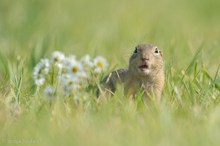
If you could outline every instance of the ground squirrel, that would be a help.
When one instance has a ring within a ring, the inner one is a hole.
[[[160,101],[162,90],[163,90],[165,74],[164,76],[164,65],[163,60],[162,53],[157,47],[157,46],[150,44],[139,44],[141,45],[136,46],[134,51],[130,58],[129,63],[129,67],[126,69],[121,69],[114,71],[105,77],[103,81],[101,81],[101,86],[102,91],[107,92],[114,94],[115,93],[117,84],[124,84],[125,93],[130,95],[134,95],[140,90],[144,91],[144,94],[147,98],[152,97],[156,97],[157,100]]]

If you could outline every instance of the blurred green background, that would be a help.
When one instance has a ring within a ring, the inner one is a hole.
[[[50,52],[53,50],[61,50],[67,53],[82,55],[86,53],[93,54],[99,54],[105,56],[114,64],[126,63],[128,58],[134,47],[139,43],[151,43],[156,44],[163,49],[166,61],[172,61],[177,66],[186,64],[190,57],[199,47],[203,47],[204,63],[212,66],[218,62],[220,50],[218,47],[220,42],[220,1],[214,0],[187,0],[183,1],[177,0],[158,1],[150,0],[145,0],[129,1],[123,0],[119,1],[115,0],[108,1],[94,0],[95,1],[82,0],[78,1],[74,0],[20,0],[16,1],[12,0],[0,0],[0,48],[1,52],[12,60],[18,55],[26,58],[30,57],[31,50],[36,49],[46,49],[46,52]]]
[[[111,0],[107,1],[99,0],[6,0],[0,0],[0,126],[0,144],[6,144],[7,137],[16,140],[24,139],[29,140],[37,140],[37,145],[60,145],[64,143],[79,145],[147,145],[219,145],[220,114],[219,105],[219,75],[217,71],[220,61],[220,0],[138,0],[134,1],[122,0]],[[165,103],[155,109],[139,107],[135,103],[131,103],[118,94],[115,98],[102,104],[97,103],[93,106],[91,112],[73,108],[70,103],[58,103],[52,108],[41,99],[41,93],[33,94],[33,83],[32,72],[35,65],[41,58],[48,57],[55,50],[59,50],[67,54],[75,54],[80,57],[86,54],[94,56],[101,55],[108,59],[110,65],[109,70],[126,66],[128,63],[128,59],[134,48],[138,43],[150,43],[157,44],[163,51],[168,76],[164,95]],[[19,110],[14,104],[10,104],[7,99],[14,99],[16,92],[21,96],[21,103],[18,107],[22,109],[23,113],[17,120],[10,120],[10,109]],[[195,70],[184,76],[182,70],[186,70],[194,57],[191,67]],[[200,48],[202,53],[195,54]]]

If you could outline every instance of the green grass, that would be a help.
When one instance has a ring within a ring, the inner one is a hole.
[[[219,145],[220,129],[220,48],[220,33],[219,29],[220,23],[220,2],[215,0],[177,1],[173,0],[163,1],[144,0],[130,1],[104,1],[98,0],[90,1],[86,0],[78,1],[62,0],[62,2],[57,0],[22,0],[16,1],[9,0],[0,2],[0,145],[59,145],[63,144],[70,145],[126,145],[161,145],[165,146],[178,145],[213,145]],[[75,54],[80,57],[87,53],[93,56],[100,55],[106,57],[110,64],[106,74],[114,69],[127,66],[129,57],[134,47],[139,43],[153,43],[158,45],[163,51],[166,68],[166,83],[161,104],[154,103],[147,105],[139,100],[131,101],[123,95],[123,91],[120,87],[114,97],[96,101],[94,93],[88,93],[88,98],[92,101],[90,105],[82,103],[77,105],[71,100],[61,97],[50,103],[45,99],[42,91],[35,88],[32,73],[35,64],[42,58],[47,57],[55,50],[59,50],[69,54]]]

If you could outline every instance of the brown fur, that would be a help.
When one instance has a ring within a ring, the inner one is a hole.
[[[160,50],[154,45],[148,44],[141,44],[136,47],[134,52],[131,56],[129,61],[129,65],[128,69],[120,69],[113,72],[106,76],[102,82],[101,81],[102,88],[104,92],[109,92],[113,95],[116,90],[117,83],[118,84],[122,84],[124,85],[125,93],[129,95],[134,95],[134,97],[136,93],[142,89],[144,93],[147,98],[152,97],[156,97],[157,100],[160,101],[162,90],[163,90],[165,74],[164,76],[164,67],[162,54]],[[143,69],[140,67],[144,65]]]

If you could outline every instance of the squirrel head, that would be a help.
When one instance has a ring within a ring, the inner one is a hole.
[[[163,60],[162,53],[158,48],[156,45],[148,44],[141,44],[137,46],[136,46],[134,51],[130,58],[129,63],[129,69],[131,72],[137,74],[135,75],[145,76],[153,74],[161,70],[163,70]]]

